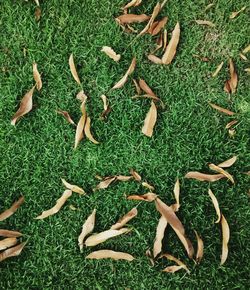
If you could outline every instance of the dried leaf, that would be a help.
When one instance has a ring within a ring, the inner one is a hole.
[[[210,21],[204,20],[195,20],[196,23],[200,25],[206,25],[211,27],[215,27],[215,24]]]
[[[138,200],[150,202],[154,201],[157,197],[157,195],[151,192],[149,192],[149,193],[141,195],[133,195],[127,196],[127,199],[130,200]]]
[[[216,77],[222,68],[224,63],[225,62],[221,62],[218,66],[215,71],[212,75],[212,77]]]
[[[235,18],[242,12],[246,9],[246,6],[242,7],[239,11],[234,12],[233,11],[229,17],[230,19],[234,19]]]
[[[123,87],[124,85],[127,81],[129,75],[132,74],[135,68],[136,64],[136,58],[133,58],[133,59],[127,71],[120,81],[115,84],[112,89],[117,89]]]
[[[202,240],[198,234],[196,230],[194,230],[196,236],[197,242],[197,247],[196,258],[196,262],[199,264],[201,261],[203,257],[204,249],[204,244]]]
[[[5,237],[11,238],[18,237],[22,236],[22,233],[16,231],[12,231],[3,229],[0,229],[0,236]]]
[[[173,261],[179,266],[183,268],[190,274],[190,272],[186,265],[181,261],[173,256],[169,254],[164,254],[160,257],[164,257],[171,261]],[[169,271],[164,271],[168,268],[170,267],[168,267],[163,270],[163,271],[167,272]],[[172,267],[174,267],[173,265]]]
[[[166,49],[167,45],[167,31],[168,30],[164,29],[163,36],[163,43],[162,50],[164,51]]]
[[[166,24],[168,20],[168,17],[164,17],[159,21],[157,21],[157,24],[149,33],[153,36],[157,35],[164,27]]]
[[[164,237],[165,230],[167,226],[168,223],[165,217],[163,216],[161,216],[158,223],[156,231],[156,235],[153,248],[153,257],[156,258],[156,257],[160,252],[161,254],[162,248],[162,241]]]
[[[221,263],[219,264],[223,265],[227,259],[228,255],[228,244],[230,237],[230,231],[229,226],[226,219],[225,218],[223,214],[221,216],[222,235],[222,248]]]
[[[38,7],[36,7],[35,12],[35,18],[37,22],[40,20],[41,16],[41,12],[42,12],[40,8]]]
[[[86,193],[82,188],[77,186],[78,185],[73,185],[69,183],[64,179],[62,178],[61,180],[65,187],[70,190],[76,193],[79,193],[81,195],[86,194]]]
[[[164,270],[163,268],[162,272],[173,273],[174,273],[182,269],[184,269],[184,267],[182,266],[172,265],[174,266],[167,266]]]
[[[144,125],[142,129],[142,133],[147,136],[150,137],[152,137],[153,133],[153,130],[156,123],[157,117],[157,109],[154,102],[152,100],[151,102],[151,106],[149,111],[148,112],[144,121]]]
[[[248,53],[250,50],[250,44],[242,51],[244,55],[245,54]]]
[[[208,193],[212,201],[216,212],[218,217],[216,221],[215,222],[215,223],[219,223],[221,219],[221,212],[219,206],[218,200],[217,199],[211,190],[210,188],[208,191]]]
[[[76,149],[79,143],[83,138],[84,135],[83,134],[84,129],[87,116],[86,112],[85,105],[87,98],[85,98],[81,105],[82,116],[81,117],[77,125],[75,137],[75,142],[74,149]]]
[[[101,119],[102,119],[106,118],[109,113],[110,113],[111,109],[112,108],[108,105],[108,101],[106,96],[105,95],[101,95],[101,98],[103,102],[104,109],[101,115]]]
[[[174,195],[176,200],[176,204],[172,205],[172,207],[175,212],[179,210],[180,206],[180,202],[179,198],[180,194],[180,183],[178,178],[177,178],[174,188]]]
[[[135,79],[133,79],[133,82],[135,86],[137,94],[140,95],[141,94],[141,90],[139,85]]]
[[[120,60],[121,56],[120,54],[116,54],[116,53],[112,48],[107,46],[103,46],[101,51],[103,52],[112,59],[116,62],[118,62]]]
[[[72,119],[67,111],[64,111],[59,109],[58,111],[57,109],[57,113],[63,115],[66,120],[71,124],[76,125]]]
[[[116,180],[116,176],[113,176],[109,177],[100,182],[95,188],[94,190],[102,189],[106,189],[110,184]]]
[[[33,86],[32,89],[27,92],[22,99],[20,103],[20,106],[18,110],[14,115],[12,118],[11,123],[11,125],[15,125],[18,120],[23,116],[29,112],[31,111],[33,105],[33,101],[32,99],[35,88],[35,86]]]
[[[152,254],[150,249],[147,249],[145,253],[146,257],[148,257],[152,266],[156,265],[155,264]]]
[[[162,59],[161,59],[158,57],[152,54],[150,54],[147,56],[150,61],[156,64],[162,64]]]
[[[2,221],[8,218],[14,214],[24,201],[24,197],[22,195],[17,201],[13,203],[13,204],[10,208],[6,210],[2,213],[0,215],[0,221]]]
[[[0,262],[1,262],[6,259],[12,257],[17,256],[21,253],[23,249],[26,244],[26,242],[24,242],[14,247],[12,247],[8,249],[3,252],[0,253]]]
[[[128,181],[132,179],[134,177],[132,176],[127,176],[121,175],[117,175],[116,178],[116,180],[121,181]]]
[[[42,212],[43,213],[35,218],[36,219],[43,219],[48,217],[57,213],[65,203],[70,196],[72,195],[72,191],[70,190],[65,190],[61,197],[56,201],[56,205],[50,209]]]
[[[146,182],[142,182],[142,186],[146,187],[147,188],[151,191],[155,190],[154,189],[154,187],[148,183]]]
[[[36,87],[38,91],[40,91],[42,87],[42,82],[40,73],[38,72],[37,65],[36,63],[33,63],[33,76],[36,83]]]
[[[148,32],[148,31],[151,27],[152,26],[155,19],[159,13],[161,9],[162,8],[160,3],[158,2],[155,7],[154,6],[153,12],[147,24],[144,28],[139,34],[138,36],[142,35]]]
[[[210,106],[215,109],[218,110],[218,111],[231,116],[235,114],[234,112],[230,111],[227,109],[221,107],[215,104],[211,103],[209,103]]]
[[[194,179],[201,181],[207,181],[212,182],[217,181],[225,177],[223,174],[206,174],[195,171],[194,172],[190,171],[192,172],[189,172],[184,176],[185,178]]]
[[[72,53],[69,58],[69,64],[71,72],[72,75],[76,82],[80,85],[81,83],[79,78],[78,75],[74,62],[73,55]]]
[[[138,210],[137,212],[137,207],[136,209],[135,207],[131,210],[121,218],[118,221],[118,222],[113,225],[112,225],[110,229],[115,230],[121,229],[124,225],[125,225],[132,219],[137,216]]]
[[[16,245],[17,241],[17,238],[15,237],[11,238],[6,238],[2,240],[0,240],[0,251],[3,250],[4,250],[13,246]]]
[[[245,61],[247,61],[248,60],[246,56],[244,54],[240,53],[239,54],[240,58]]]
[[[166,48],[165,52],[162,57],[162,63],[165,64],[170,64],[172,61],[176,53],[176,50],[179,42],[180,36],[180,25],[178,21],[172,33],[172,36],[170,41]]]
[[[130,172],[130,173],[136,181],[141,182],[142,178],[141,177],[135,170],[131,169]]]
[[[147,21],[150,17],[145,14],[139,14],[141,15],[133,14],[123,14],[116,18],[116,21],[120,24],[124,24],[139,23]]]
[[[122,10],[127,10],[128,8],[135,7],[139,6],[142,2],[142,0],[131,0],[130,2],[123,7],[122,6]]]
[[[233,177],[233,176],[223,169],[216,165],[212,163],[210,163],[209,166],[210,169],[221,174],[222,174],[227,178],[234,184],[235,183]]]
[[[117,252],[110,250],[98,250],[100,251],[95,251],[88,255],[86,258],[91,259],[101,259],[110,258],[116,260],[125,260],[130,261],[134,260],[134,257],[131,255],[127,253],[121,252]]]
[[[238,123],[238,121],[236,120],[232,120],[231,122],[227,123],[228,124],[224,127],[227,129],[231,128],[232,126]]]
[[[92,213],[89,216],[85,222],[82,227],[82,231],[78,238],[78,243],[80,250],[81,252],[82,250],[84,245],[83,242],[86,236],[92,232],[94,228],[95,224],[95,220],[96,210],[95,208]]]
[[[126,233],[130,232],[131,230],[127,228],[121,228],[123,229],[115,230],[110,229],[97,234],[94,234],[87,238],[85,242],[85,245],[88,247],[97,245],[104,242],[109,239],[120,235]]]
[[[143,79],[140,79],[139,81],[139,85],[142,90],[147,94],[153,97],[153,99],[158,101],[160,100],[152,90]]]
[[[90,127],[91,121],[90,117],[87,116],[84,128],[84,131],[86,136],[91,142],[95,144],[99,144],[100,143],[96,140],[94,138],[92,135],[91,130],[90,132]]]
[[[237,158],[237,156],[233,156],[233,157],[217,165],[218,166],[222,168],[226,168],[230,167],[236,162]]]
[[[236,72],[235,69],[232,59],[229,59],[229,65],[230,75],[230,79],[225,82],[224,90],[228,93],[235,93],[236,91],[238,81],[238,77]]]
[[[76,97],[76,99],[80,100],[83,104],[83,102],[86,102],[87,98],[87,97],[83,90],[79,91],[79,92]]]

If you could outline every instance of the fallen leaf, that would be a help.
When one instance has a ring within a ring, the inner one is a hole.
[[[86,112],[85,105],[87,98],[87,96],[82,103],[81,105],[81,109],[82,115],[77,125],[75,137],[75,142],[74,149],[76,149],[79,143],[83,138],[84,135],[83,134],[84,129],[87,116]]]
[[[184,176],[185,178],[194,179],[201,181],[207,181],[212,182],[217,181],[223,178],[225,178],[226,177],[222,174],[206,174],[195,171],[191,172],[193,171],[189,172]]]
[[[147,249],[145,253],[146,257],[148,257],[150,262],[153,267],[155,264],[153,257],[153,256],[150,249]]]
[[[63,115],[66,120],[71,124],[76,125],[72,119],[67,111],[64,111],[59,109],[58,111],[57,109],[57,113]]]
[[[174,273],[182,269],[184,269],[184,267],[182,266],[174,265],[172,266],[167,266],[164,270],[163,268],[162,272],[173,273]]]
[[[82,231],[78,238],[78,243],[80,250],[81,252],[82,250],[84,245],[83,241],[84,242],[85,237],[93,231],[95,224],[96,209],[94,209],[92,213],[89,216],[85,222],[82,227]]]
[[[15,237],[11,238],[6,238],[2,240],[0,240],[0,251],[3,250],[4,250],[13,246],[16,245],[17,241],[17,238]]]
[[[124,225],[125,225],[132,219],[137,216],[138,210],[137,212],[137,207],[136,209],[135,207],[131,210],[121,218],[118,221],[118,222],[113,225],[112,225],[110,229],[115,230],[121,229]]]
[[[198,234],[196,230],[194,230],[196,236],[197,242],[197,247],[196,258],[196,262],[199,264],[201,261],[203,257],[204,251],[204,244],[202,240]]]
[[[109,177],[100,182],[95,188],[94,190],[102,189],[106,189],[110,184],[116,180],[116,176],[113,176]]]
[[[0,262],[1,262],[6,259],[12,257],[17,256],[21,253],[23,249],[26,244],[26,242],[24,242],[14,247],[9,248],[6,250],[0,253]]]
[[[151,191],[155,190],[154,189],[154,187],[148,183],[146,182],[142,182],[142,186],[147,188]]]
[[[132,176],[127,176],[121,175],[117,175],[116,178],[116,180],[121,181],[128,181],[132,179],[134,177]]]
[[[24,197],[22,195],[17,201],[13,203],[13,204],[10,208],[6,210],[2,213],[0,215],[0,221],[2,221],[8,218],[14,214],[24,201]]]
[[[225,62],[221,62],[218,66],[215,71],[212,75],[212,77],[216,77],[222,68],[224,63]]]
[[[230,167],[236,162],[237,158],[237,156],[233,156],[233,157],[217,165],[218,166],[222,168],[226,168]]]
[[[139,85],[140,87],[144,92],[152,97],[153,97],[154,100],[158,101],[160,100],[152,90],[143,79],[140,79],[139,81]]]
[[[133,82],[135,86],[137,94],[140,95],[141,94],[141,90],[139,85],[135,79],[133,79]]]
[[[215,109],[218,110],[218,111],[231,116],[234,115],[235,115],[235,113],[231,111],[230,111],[227,109],[221,107],[215,104],[211,103],[209,103],[210,106]]]
[[[168,30],[164,29],[163,36],[163,43],[162,50],[164,51],[166,49],[167,45],[167,31]]]
[[[18,237],[22,236],[22,233],[15,231],[8,230],[2,229],[0,229],[0,236],[5,237],[11,238]]]
[[[84,131],[86,136],[91,142],[95,144],[99,144],[99,142],[97,140],[96,141],[92,135],[91,131],[90,130],[91,121],[90,117],[87,116],[84,128]]]
[[[167,226],[168,223],[165,217],[163,216],[161,216],[158,223],[156,231],[156,235],[153,247],[153,257],[156,258],[156,257],[160,252],[161,254],[162,248],[162,241],[164,237],[165,230]]]
[[[221,174],[222,174],[227,178],[234,184],[235,183],[233,177],[233,176],[223,169],[216,165],[212,163],[210,163],[209,166],[210,169]]]
[[[127,196],[127,199],[130,200],[138,200],[150,202],[154,201],[157,197],[157,195],[151,192],[141,195],[133,195]]]
[[[73,54],[71,54],[69,58],[69,64],[71,72],[72,75],[76,82],[80,85],[81,83],[77,73],[77,71],[74,63]]]
[[[121,56],[120,54],[116,54],[116,53],[112,48],[107,46],[103,46],[101,51],[103,52],[112,59],[116,62],[118,62],[120,60]]]
[[[208,193],[212,201],[216,212],[218,217],[216,221],[215,222],[215,223],[219,223],[221,219],[221,212],[219,206],[218,200],[217,199],[213,193],[211,189],[210,190],[209,188]]]
[[[42,12],[40,8],[38,7],[36,7],[35,12],[35,18],[37,22],[40,20],[41,16],[41,12]]]
[[[123,229],[115,230],[110,229],[97,234],[94,234],[87,238],[85,242],[85,245],[88,247],[97,245],[104,242],[109,239],[120,235],[123,234],[130,232],[131,230],[127,228],[121,228]]]
[[[157,21],[157,24],[152,31],[148,32],[153,36],[154,36],[158,34],[164,27],[166,24],[168,20],[168,17],[164,17],[159,21]]]
[[[148,32],[148,31],[151,27],[155,19],[159,13],[161,9],[162,8],[160,3],[158,2],[155,7],[154,6],[153,12],[147,24],[144,28],[139,34],[138,36],[142,35]]]
[[[228,93],[235,93],[236,91],[237,86],[238,82],[238,77],[236,72],[235,69],[232,59],[230,57],[229,62],[230,78],[230,79],[225,82],[224,90]]]
[[[35,218],[36,219],[43,219],[48,217],[57,213],[65,203],[70,196],[72,195],[72,191],[70,190],[65,190],[61,197],[56,201],[56,205],[50,209],[42,212],[43,213]]]
[[[229,226],[226,219],[225,218],[223,214],[221,216],[222,235],[222,248],[221,263],[219,264],[223,265],[227,259],[228,255],[228,244],[230,237],[230,231]]]
[[[179,210],[180,206],[179,195],[180,197],[180,186],[179,179],[177,178],[174,188],[174,194],[176,202],[176,203],[171,206],[174,211],[177,212]]]
[[[128,3],[123,7],[122,6],[122,10],[125,10],[129,8],[139,6],[142,2],[142,0],[132,0]]]
[[[179,266],[183,268],[190,274],[190,272],[186,265],[181,261],[173,256],[169,254],[163,254],[161,257],[161,258],[164,257],[171,261],[173,261]],[[170,267],[168,267],[166,268],[162,271],[169,272],[164,270]]]
[[[150,61],[156,64],[162,64],[162,59],[152,54],[150,54],[147,56]]]
[[[248,53],[250,50],[250,44],[242,51],[244,55],[245,54]]]
[[[87,97],[83,90],[79,91],[80,92],[76,95],[76,99],[80,100],[83,104],[83,102],[86,102],[87,98]]]
[[[141,177],[135,170],[131,169],[130,172],[130,173],[134,178],[136,181],[141,182],[142,178]]]
[[[232,127],[234,125],[238,123],[238,121],[236,120],[232,120],[232,121],[226,124],[225,128],[228,129]]]
[[[170,64],[172,61],[176,53],[176,50],[179,42],[180,36],[180,25],[178,21],[172,33],[172,36],[170,41],[166,48],[166,49],[162,57],[162,63],[165,64]]]
[[[129,75],[132,74],[135,68],[136,64],[136,58],[133,58],[133,59],[127,71],[120,81],[115,84],[112,89],[117,89],[123,87],[127,80]]]
[[[32,110],[33,102],[32,98],[35,88],[35,86],[33,86],[32,89],[27,92],[22,99],[20,103],[20,106],[18,110],[14,115],[12,118],[11,123],[11,125],[15,125],[18,120],[23,116]]]
[[[134,257],[131,255],[127,253],[121,252],[117,252],[110,250],[98,250],[100,251],[95,251],[89,254],[86,258],[91,259],[101,259],[110,258],[116,260],[125,260],[130,261],[134,260]]]
[[[125,14],[121,15],[115,19],[119,24],[124,24],[139,23],[147,21],[150,17],[145,14],[139,14],[141,15],[133,14]]]
[[[246,9],[246,6],[242,7],[239,11],[234,12],[233,11],[229,17],[230,19],[234,19],[235,18],[242,12]]]
[[[33,63],[33,76],[36,83],[36,87],[38,91],[40,91],[42,87],[42,82],[40,73],[38,72],[37,65],[36,63]]]
[[[248,60],[246,56],[244,54],[240,53],[239,54],[240,58],[245,61],[247,61]]]
[[[142,129],[142,133],[147,136],[150,137],[152,137],[153,133],[153,130],[156,123],[157,117],[157,109],[154,102],[152,100],[151,102],[151,106],[149,111],[148,112],[144,121],[144,125]]]
[[[206,25],[211,27],[215,27],[215,24],[210,21],[204,20],[195,20],[196,23],[200,25]]]
[[[79,193],[81,195],[86,194],[86,193],[82,188],[77,186],[78,185],[73,185],[69,183],[64,179],[62,178],[61,180],[64,186],[68,189],[76,193]]]

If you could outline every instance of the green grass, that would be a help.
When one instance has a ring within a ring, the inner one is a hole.
[[[249,8],[236,19],[229,20],[230,13],[246,5],[246,1],[214,1],[214,7],[204,13],[208,1],[169,1],[161,13],[170,17],[166,27],[170,32],[178,20],[181,25],[181,39],[176,57],[170,66],[157,66],[150,63],[145,56],[153,46],[153,40],[147,34],[129,45],[135,36],[123,33],[114,20],[125,1],[72,1],[41,1],[42,17],[38,24],[34,17],[35,5],[33,1],[7,0],[0,2],[1,16],[0,22],[1,48],[0,61],[1,65],[0,136],[1,165],[0,170],[1,183],[0,212],[9,207],[22,193],[25,197],[25,204],[11,217],[0,224],[0,228],[20,230],[29,242],[20,256],[0,263],[0,289],[176,289],[247,289],[250,254],[248,245],[250,216],[248,195],[249,177],[241,173],[249,170],[247,163],[250,157],[247,151],[249,129],[249,75],[243,70],[250,65],[239,58],[239,52],[249,44]],[[191,276],[181,272],[174,274],[161,273],[161,269],[170,264],[166,261],[159,261],[153,268],[145,256],[145,251],[152,246],[159,215],[153,204],[141,203],[138,208],[138,217],[130,222],[133,232],[109,241],[95,249],[107,248],[132,253],[136,258],[134,262],[104,260],[94,261],[83,258],[93,249],[85,249],[82,255],[76,242],[83,222],[93,209],[97,207],[96,232],[106,229],[138,203],[124,199],[124,193],[143,193],[147,191],[134,182],[118,183],[105,190],[93,193],[92,188],[97,184],[94,175],[128,174],[130,168],[134,168],[149,182],[155,185],[156,193],[168,204],[174,202],[172,191],[177,176],[181,181],[181,208],[178,215],[184,224],[188,235],[195,245],[194,228],[198,231],[205,243],[204,261],[197,267],[187,257],[181,244],[169,228],[164,243],[164,249],[184,261],[191,270]],[[130,100],[135,91],[131,80],[121,89],[108,92],[126,71],[134,55],[137,59],[137,66],[133,78],[144,78],[166,105],[160,112],[152,139],[142,135],[141,128],[150,104],[149,100]],[[102,142],[97,146],[86,140],[82,141],[77,149],[73,150],[75,129],[54,111],[58,108],[69,111],[76,123],[80,116],[79,101],[74,98],[79,89],[71,76],[68,64],[68,56],[73,52],[85,92],[89,97],[87,109],[92,119],[93,134]],[[240,158],[230,170],[236,180],[235,187],[225,180],[211,184],[183,179],[186,172],[192,170],[207,171],[207,162],[218,163],[236,154]],[[42,92],[34,94],[35,109],[19,121],[16,127],[10,126],[10,120],[25,92],[33,86],[32,61],[37,61],[43,80]],[[228,259],[224,266],[220,267],[221,241],[220,225],[214,224],[216,216],[207,192],[209,185],[218,198],[221,209],[228,221],[231,231]],[[51,207],[64,190],[61,181],[62,177],[86,189],[88,196],[73,195],[62,210],[55,216],[42,220],[34,220],[42,211]],[[224,81],[228,78],[227,63],[216,79],[211,79],[211,74],[222,60],[227,62],[228,57],[233,57],[239,77],[237,93],[229,97],[223,90]],[[237,112],[238,123],[235,138],[230,138],[225,126],[232,118],[218,113],[208,106],[208,100]],[[98,119],[103,107],[99,96],[106,92],[113,109],[106,123]],[[123,56],[118,65],[100,52],[102,45],[110,45]],[[136,9],[135,13],[151,12],[157,1],[144,1],[143,5]],[[215,29],[196,25],[194,19],[208,19],[216,24]],[[193,54],[209,57],[211,61],[206,63],[194,58]],[[70,203],[81,210],[73,212],[69,207]]]

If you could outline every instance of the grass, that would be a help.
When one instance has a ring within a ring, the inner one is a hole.
[[[250,214],[248,195],[249,177],[241,173],[248,170],[249,155],[247,151],[249,127],[249,76],[243,70],[250,65],[239,58],[239,52],[250,43],[248,9],[233,20],[229,20],[230,13],[246,5],[245,1],[214,1],[214,7],[204,13],[208,1],[168,1],[161,14],[169,17],[167,28],[170,32],[178,20],[181,24],[181,39],[176,57],[170,66],[157,66],[150,63],[145,56],[153,45],[152,37],[145,35],[129,45],[135,35],[124,34],[114,21],[125,1],[72,1],[41,1],[42,16],[40,22],[36,22],[34,17],[35,5],[33,1],[16,1],[6,0],[1,2],[1,17],[0,21],[1,49],[0,150],[2,154],[0,172],[1,181],[0,212],[9,207],[22,193],[25,197],[25,203],[15,215],[0,224],[1,228],[20,230],[29,242],[20,257],[7,260],[0,264],[0,289],[214,289],[247,289],[250,253],[248,243]],[[142,193],[147,192],[135,182],[118,183],[105,190],[93,193],[92,189],[96,184],[95,175],[128,174],[130,168],[134,168],[149,182],[155,185],[156,191],[165,203],[170,204],[174,201],[172,191],[175,180],[179,176],[181,183],[181,208],[178,215],[185,225],[188,235],[195,245],[194,228],[198,231],[205,243],[204,259],[199,267],[188,259],[182,246],[174,234],[168,228],[163,249],[184,261],[191,270],[191,276],[181,272],[174,274],[161,273],[161,269],[170,264],[166,261],[159,261],[153,268],[143,253],[153,244],[158,216],[153,204],[142,203],[138,206],[139,216],[130,222],[133,232],[109,241],[95,249],[107,248],[132,253],[137,259],[132,262],[103,260],[97,261],[83,259],[92,249],[85,249],[83,255],[78,251],[77,240],[83,222],[93,209],[97,208],[96,233],[105,229],[138,203],[124,199],[124,193]],[[124,88],[110,92],[110,88],[119,80],[128,67],[133,56],[137,57],[137,66],[133,78],[144,78],[166,105],[166,109],[160,111],[154,134],[151,139],[140,134],[143,121],[150,104],[148,100],[133,100],[129,98],[135,93],[131,78]],[[92,119],[93,134],[102,142],[97,146],[85,140],[81,142],[77,150],[73,150],[75,129],[54,111],[58,108],[69,111],[76,122],[80,116],[79,103],[74,97],[79,90],[69,71],[68,58],[72,51],[85,92],[89,96],[88,111]],[[236,154],[239,161],[229,170],[237,180],[234,187],[225,180],[210,184],[184,179],[185,172],[192,170],[207,171],[207,162],[218,163]],[[27,115],[13,128],[10,121],[22,96],[33,84],[32,61],[37,61],[43,80],[43,90],[34,95],[35,109]],[[224,266],[220,266],[221,242],[220,226],[214,223],[216,215],[207,193],[209,186],[217,196],[223,213],[227,219],[231,230],[228,259]],[[75,193],[58,214],[45,220],[33,220],[42,211],[51,207],[64,190],[61,181],[62,177],[86,189],[89,195],[81,197]],[[233,57],[239,77],[238,93],[229,97],[223,90],[223,83],[228,77],[227,63],[216,79],[210,76],[221,61],[227,62],[228,57]],[[208,106],[208,100],[237,112],[238,123],[235,138],[230,138],[225,126],[232,118],[218,113]],[[102,103],[99,97],[103,92],[107,94],[113,109],[106,123],[98,119],[102,109]],[[102,45],[110,45],[123,56],[118,65],[100,52]],[[143,5],[137,8],[135,13],[150,13],[157,1],[144,1]],[[216,24],[215,29],[196,25],[194,19],[208,19]],[[193,53],[210,58],[211,62],[203,62],[193,57]],[[74,212],[68,207],[72,204],[80,209]]]

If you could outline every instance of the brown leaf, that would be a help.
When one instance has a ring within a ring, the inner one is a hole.
[[[215,223],[219,223],[221,219],[221,212],[219,206],[218,200],[217,199],[211,190],[210,188],[208,191],[208,193],[212,201],[216,212],[218,217],[216,221],[215,222]]]
[[[215,24],[210,21],[204,20],[195,20],[196,23],[200,25],[206,25],[211,27],[215,27]]]
[[[209,166],[210,169],[221,174],[222,174],[227,178],[234,184],[235,183],[233,177],[233,176],[223,169],[216,165],[212,163],[210,163]]]
[[[127,196],[127,199],[130,200],[138,200],[150,202],[154,201],[157,197],[157,195],[151,192],[149,192],[149,193],[141,195],[133,195]]]
[[[123,7],[122,6],[122,10],[127,10],[128,8],[135,7],[139,6],[142,2],[142,0],[132,0],[128,3]]]
[[[230,78],[230,79],[225,82],[224,90],[228,93],[235,93],[236,91],[237,86],[238,82],[238,77],[236,72],[235,69],[232,59],[230,57],[229,62]]]
[[[221,216],[222,235],[222,248],[221,263],[219,264],[223,265],[227,259],[228,255],[228,244],[230,237],[230,231],[229,226],[226,219],[225,218],[223,214]]]
[[[163,268],[162,272],[173,273],[174,273],[182,269],[184,269],[184,268],[183,266],[173,265],[171,266],[167,266],[164,270]]]
[[[185,178],[195,179],[201,181],[207,181],[212,182],[220,180],[220,179],[226,177],[222,174],[206,174],[195,171],[188,172],[185,176]]]
[[[128,181],[132,179],[134,177],[132,176],[127,176],[121,175],[117,175],[116,178],[116,180],[121,181]]]
[[[43,213],[35,218],[36,219],[43,219],[48,217],[57,213],[65,203],[70,196],[72,195],[72,191],[70,190],[65,190],[62,196],[56,201],[56,205],[50,209],[42,212]]]
[[[72,119],[67,111],[64,111],[59,109],[58,111],[57,109],[57,113],[63,115],[66,120],[71,124],[76,125]]]
[[[166,48],[165,52],[162,57],[162,63],[165,64],[170,64],[172,61],[176,53],[176,50],[179,42],[180,36],[180,25],[178,21],[172,33],[172,36],[170,41]]]
[[[11,238],[18,237],[22,236],[22,233],[16,231],[12,231],[3,229],[0,229],[0,236],[5,237]]]
[[[181,261],[173,256],[169,254],[164,254],[160,257],[164,257],[171,261],[174,261],[176,264],[184,269],[190,274],[190,272],[186,265]],[[166,268],[162,271],[169,272],[165,270],[168,268],[169,268],[169,267]],[[172,267],[174,267],[173,265]]]
[[[180,202],[179,198],[180,194],[180,186],[179,179],[177,178],[174,188],[174,194],[176,202],[176,204],[172,205],[172,207],[175,212],[179,210],[180,206]]]
[[[80,100],[83,104],[83,102],[86,102],[87,98],[87,97],[83,90],[79,91],[79,92],[76,97],[76,99]]]
[[[227,129],[231,128],[232,126],[238,123],[238,121],[236,120],[232,120],[231,122],[227,123],[228,124],[224,127]]]
[[[76,82],[80,85],[81,83],[79,78],[78,75],[74,62],[73,55],[72,53],[69,58],[69,64],[71,72],[72,75]]]
[[[101,51],[103,52],[112,59],[116,62],[118,62],[120,60],[121,56],[120,54],[116,54],[116,53],[112,48],[107,46],[103,46]]]
[[[153,267],[155,264],[155,263],[150,249],[147,249],[145,253],[146,257],[148,257],[151,264]]]
[[[124,24],[139,23],[147,21],[150,17],[145,14],[139,14],[141,15],[133,14],[123,14],[116,18],[116,21],[120,24]]]
[[[141,177],[135,170],[131,169],[130,172],[131,176],[132,175],[136,181],[140,182],[142,179]]]
[[[136,209],[135,207],[126,214],[118,220],[118,222],[113,225],[112,225],[110,229],[115,230],[121,229],[124,225],[125,225],[132,219],[137,216],[138,210],[137,212],[137,207]]]
[[[26,242],[24,242],[14,247],[12,247],[8,249],[3,252],[0,253],[0,262],[1,262],[6,259],[12,257],[17,256],[21,253],[23,249],[26,244]]]
[[[166,49],[167,45],[167,31],[168,30],[164,29],[163,36],[163,43],[162,50],[164,51]]]
[[[136,58],[134,57],[127,71],[120,81],[119,81],[114,85],[112,89],[117,89],[123,87],[124,85],[127,81],[129,75],[132,74],[135,68],[136,64]]]
[[[142,90],[147,94],[153,97],[155,101],[156,100],[158,101],[160,100],[152,90],[143,79],[140,79],[139,81],[139,85]]]
[[[158,223],[156,231],[156,235],[153,247],[153,255],[154,259],[160,252],[161,254],[162,248],[162,241],[164,237],[165,230],[167,226],[168,223],[165,217],[163,216],[161,216]]]
[[[139,36],[144,34],[148,32],[149,29],[150,31],[151,26],[152,26],[155,19],[159,13],[161,9],[162,8],[160,3],[158,2],[155,7],[154,6],[153,12],[147,24],[144,28],[139,34]]]
[[[216,77],[222,68],[224,63],[225,62],[221,62],[216,69],[212,75],[212,77]]]
[[[245,54],[248,53],[250,50],[250,44],[242,51],[244,55]]]
[[[204,249],[204,244],[202,240],[198,234],[196,230],[194,230],[196,236],[197,242],[197,247],[196,258],[196,262],[199,264],[201,261],[203,257]]]
[[[109,239],[120,235],[126,233],[130,232],[131,230],[127,228],[121,228],[123,229],[115,230],[110,229],[97,234],[94,234],[87,238],[85,242],[85,245],[88,247],[97,245],[104,242]]]
[[[93,231],[95,225],[95,221],[96,209],[94,209],[92,213],[89,216],[85,222],[82,227],[82,231],[78,238],[78,243],[80,250],[81,252],[82,250],[84,245],[83,241],[84,242],[85,237]]]
[[[16,245],[17,241],[17,238],[15,237],[11,237],[13,238],[6,238],[2,240],[0,240],[0,251],[3,250],[4,250],[13,246]]]
[[[98,250],[100,251],[95,251],[89,254],[86,258],[91,259],[101,259],[110,258],[116,260],[125,260],[130,261],[134,260],[134,257],[131,255],[127,253],[121,252],[117,252],[110,250]]]
[[[152,25],[152,27],[154,27],[149,33],[153,36],[157,35],[164,27],[166,24],[168,20],[168,17],[163,17],[161,20],[156,22],[157,25],[156,26]]]
[[[96,141],[92,135],[91,131],[90,130],[91,121],[90,117],[87,116],[84,128],[84,131],[86,136],[91,142],[95,144],[99,144],[99,142],[97,140]]]
[[[24,197],[22,195],[17,201],[13,203],[13,204],[10,208],[6,210],[2,213],[0,215],[0,221],[2,221],[8,218],[14,214],[24,201]]]
[[[81,195],[85,195],[86,193],[82,188],[77,186],[78,185],[73,185],[69,183],[64,179],[62,178],[61,180],[64,186],[68,189],[76,193],[79,193]]]
[[[139,85],[135,79],[133,79],[133,82],[135,86],[137,94],[140,95],[141,94],[141,90]]]
[[[75,142],[74,149],[76,149],[79,143],[83,138],[84,137],[83,133],[87,116],[85,106],[85,102],[86,104],[87,96],[82,103],[81,106],[82,115],[77,125],[75,137]]]
[[[151,102],[151,106],[149,111],[148,112],[144,121],[144,125],[142,129],[142,133],[147,136],[150,137],[152,137],[153,133],[153,130],[156,123],[157,117],[157,109],[154,102],[152,100]]]
[[[108,104],[108,100],[106,96],[105,95],[101,95],[101,98],[103,102],[103,105],[104,109],[101,115],[101,119],[102,119],[106,118],[109,113],[110,113],[111,109],[111,108]]]
[[[209,103],[210,106],[215,109],[218,110],[218,111],[231,116],[235,114],[234,112],[230,111],[227,109],[225,109],[215,104],[211,103]]]
[[[226,168],[230,167],[236,162],[237,158],[237,156],[233,156],[233,157],[217,165],[218,166],[222,168]]]
[[[239,11],[234,12],[233,11],[229,17],[230,19],[234,19],[235,18],[242,12],[246,9],[246,6],[242,7]]]
[[[33,102],[32,98],[35,88],[35,86],[33,86],[32,89],[25,94],[20,103],[20,106],[17,112],[16,112],[12,118],[11,123],[11,125],[15,125],[18,120],[23,116],[28,113],[32,110]]]
[[[38,7],[36,7],[35,12],[35,18],[37,22],[40,20],[41,16],[41,12],[42,12],[40,8]]]
[[[162,59],[161,59],[158,57],[152,54],[150,54],[147,56],[150,61],[156,64],[162,64]]]
[[[36,87],[38,91],[40,91],[42,87],[42,82],[40,73],[38,72],[37,65],[36,63],[33,63],[33,76],[36,83]]]

